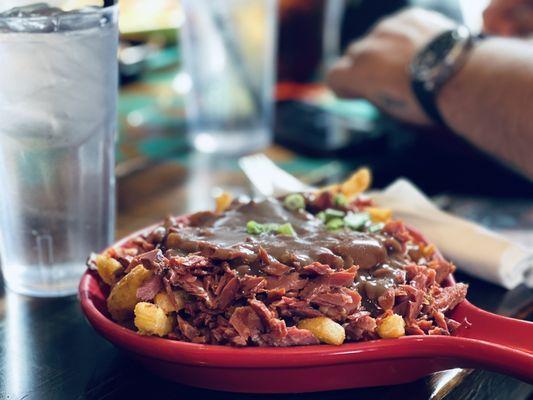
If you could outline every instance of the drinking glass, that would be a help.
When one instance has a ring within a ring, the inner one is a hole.
[[[0,5],[0,179],[2,183],[0,193],[0,251],[3,276],[7,285],[16,292],[37,296],[52,296],[74,294],[90,251],[103,250],[113,239],[115,210],[114,189],[114,143],[116,124],[118,30],[117,25],[117,6],[91,7],[67,11],[42,3],[7,10]]]
[[[271,141],[272,98],[274,81],[277,5],[277,0],[182,0],[185,22],[180,34],[184,63],[184,71],[191,86],[185,96],[188,127],[188,137],[192,145],[201,152],[209,153],[238,154],[255,151],[266,147]]]

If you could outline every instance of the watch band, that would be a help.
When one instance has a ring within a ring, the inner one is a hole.
[[[443,126],[447,126],[438,108],[436,100],[436,91],[427,89],[424,81],[413,79],[411,83],[412,89],[417,99],[419,104],[424,111],[431,120],[438,124]]]
[[[476,37],[470,34],[470,30],[463,26],[458,27],[441,34],[434,39],[419,52],[411,64],[411,83],[412,89],[421,107],[428,116],[435,122],[446,127],[446,124],[438,108],[436,101],[437,94],[446,81],[465,63],[466,57],[473,45]],[[426,65],[428,59],[431,61],[430,66]]]

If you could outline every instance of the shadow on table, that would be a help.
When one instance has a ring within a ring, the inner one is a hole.
[[[166,381],[145,370],[141,365],[128,359],[127,355],[120,354],[108,365],[106,370],[96,371],[88,383],[84,397],[89,400],[104,399],[135,399],[140,398],[147,399],[196,399],[200,400],[209,399],[217,400],[272,399],[282,399],[290,397],[292,399],[334,399],[338,400],[349,399],[398,399],[399,392],[409,393],[409,399],[428,399],[430,395],[427,385],[423,380],[404,385],[341,391],[301,394],[281,394],[277,395],[267,394],[255,394],[232,393],[201,389]]]
[[[283,399],[300,400],[329,399],[334,400],[407,399],[412,400],[425,399],[478,399],[505,400],[509,399],[524,400],[533,393],[533,386],[524,383],[502,375],[485,371],[463,370],[458,369],[443,372],[408,384],[391,386],[314,393],[292,394],[251,394],[222,392],[197,388],[166,381],[143,369],[141,365],[131,360],[124,354],[118,353],[105,369],[96,370],[87,385],[84,398],[89,400],[104,399],[176,399],[246,400]]]

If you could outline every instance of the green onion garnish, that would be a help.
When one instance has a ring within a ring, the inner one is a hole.
[[[363,228],[368,221],[370,221],[370,217],[368,213],[357,213],[349,212],[344,218],[344,222],[346,226],[353,230],[358,230]]]
[[[380,231],[384,228],[385,224],[381,222],[380,223],[376,223],[371,225],[367,228],[368,232],[373,233],[379,232]]]
[[[334,196],[333,201],[336,207],[337,206],[344,207],[348,205],[348,201],[345,195],[341,193],[339,193]]]
[[[288,209],[292,211],[295,211],[300,210],[305,208],[305,199],[302,194],[295,193],[297,194],[290,194],[286,196],[283,202],[283,205]]]
[[[253,234],[255,235],[263,233],[265,228],[263,224],[260,224],[255,221],[251,220],[249,221],[248,221],[246,225],[246,229],[249,234]]]
[[[265,223],[264,226],[264,232],[268,233],[277,232],[280,226],[279,224],[275,223]]]
[[[276,232],[281,235],[288,236],[296,236],[296,233],[290,223],[286,223],[284,224],[279,226]]]
[[[343,218],[345,214],[343,211],[329,208],[324,211],[325,219],[326,223],[335,218]]]
[[[296,233],[290,223],[286,223],[281,225],[276,223],[272,223],[260,224],[255,221],[251,220],[246,223],[246,229],[249,234],[258,235],[264,233],[274,233],[287,236],[296,236]]]
[[[331,231],[340,229],[340,228],[344,227],[344,223],[343,219],[339,218],[333,218],[326,223],[326,226],[327,230],[331,230]]]

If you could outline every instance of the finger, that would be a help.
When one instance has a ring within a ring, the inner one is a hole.
[[[506,12],[513,9],[518,6],[523,4],[527,4],[529,0],[494,0],[487,6],[486,11],[492,12],[497,14]]]
[[[354,66],[354,59],[346,54],[345,56],[341,57],[328,72],[326,78],[326,82],[336,95],[343,98],[354,98],[361,97],[362,94],[358,87],[358,82],[357,72]]]
[[[512,35],[514,31],[514,23],[510,14],[509,10],[502,11],[493,8],[485,10],[483,14],[483,31],[486,33],[495,35],[508,36]]]
[[[506,36],[510,36],[516,34],[516,29],[513,14],[517,9],[525,7],[532,7],[526,5],[524,0],[493,0],[491,4],[483,11],[483,29],[486,33]]]
[[[516,28],[514,23],[508,19],[498,18],[499,19],[494,19],[484,22],[483,31],[488,34],[494,35],[505,36],[514,36],[516,33]]]
[[[506,12],[502,12],[500,7],[493,3],[483,11],[483,28],[484,32],[491,34],[501,34],[500,29],[503,22],[504,24]]]
[[[515,28],[516,34],[523,36],[530,35],[533,31],[533,6],[526,6],[525,5],[516,8],[513,12],[512,16],[514,20],[515,24]]]
[[[533,8],[529,9],[529,8],[520,7],[504,15],[491,16],[484,19],[484,32],[497,35],[506,36],[527,36],[533,32]]]

